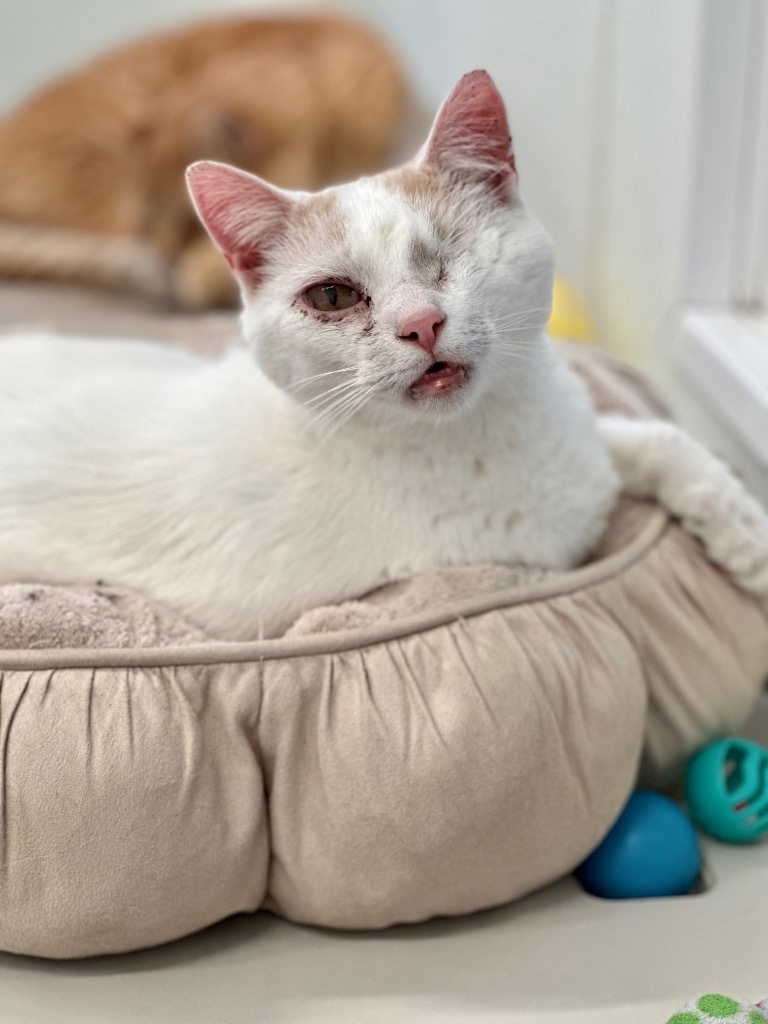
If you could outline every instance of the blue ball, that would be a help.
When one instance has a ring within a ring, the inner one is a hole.
[[[596,896],[612,899],[655,897],[683,895],[691,890],[700,872],[701,859],[697,834],[689,819],[671,799],[654,792],[639,790],[632,795],[615,824],[603,841],[576,871],[576,877],[587,891]]]

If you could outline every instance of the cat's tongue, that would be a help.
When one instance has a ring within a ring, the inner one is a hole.
[[[410,387],[411,392],[417,396],[430,395],[440,395],[449,393],[461,385],[466,377],[466,368],[461,365],[443,362],[436,362],[418,379]]]

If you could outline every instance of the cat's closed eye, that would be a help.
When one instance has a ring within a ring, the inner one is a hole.
[[[339,311],[351,308],[358,304],[361,299],[360,293],[350,286],[332,282],[325,282],[311,287],[304,292],[304,299],[311,308],[323,312],[330,312]]]

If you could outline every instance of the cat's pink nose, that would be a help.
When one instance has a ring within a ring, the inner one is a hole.
[[[398,336],[403,340],[412,342],[425,350],[428,354],[433,355],[437,339],[438,331],[446,316],[435,306],[422,308],[402,319],[397,325]]]

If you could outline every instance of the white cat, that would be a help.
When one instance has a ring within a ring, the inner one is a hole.
[[[218,638],[247,639],[278,634],[308,607],[355,597],[391,579],[442,566],[494,561],[564,568],[580,562],[600,535],[619,491],[609,446],[636,492],[657,493],[663,472],[648,473],[683,435],[670,426],[597,421],[584,388],[545,337],[552,285],[552,244],[521,205],[503,101],[485,72],[465,76],[445,101],[422,153],[405,168],[311,195],[281,191],[239,170],[212,163],[194,164],[187,177],[198,212],[231,266],[243,292],[245,345],[215,362],[147,343],[20,336],[0,341],[0,581],[82,582],[99,578],[133,587],[165,603]],[[737,566],[747,584],[768,587],[768,525],[728,472],[704,453],[736,490],[738,510],[746,509],[748,558]],[[671,474],[688,463],[685,438]],[[697,531],[707,539],[711,517]]]

